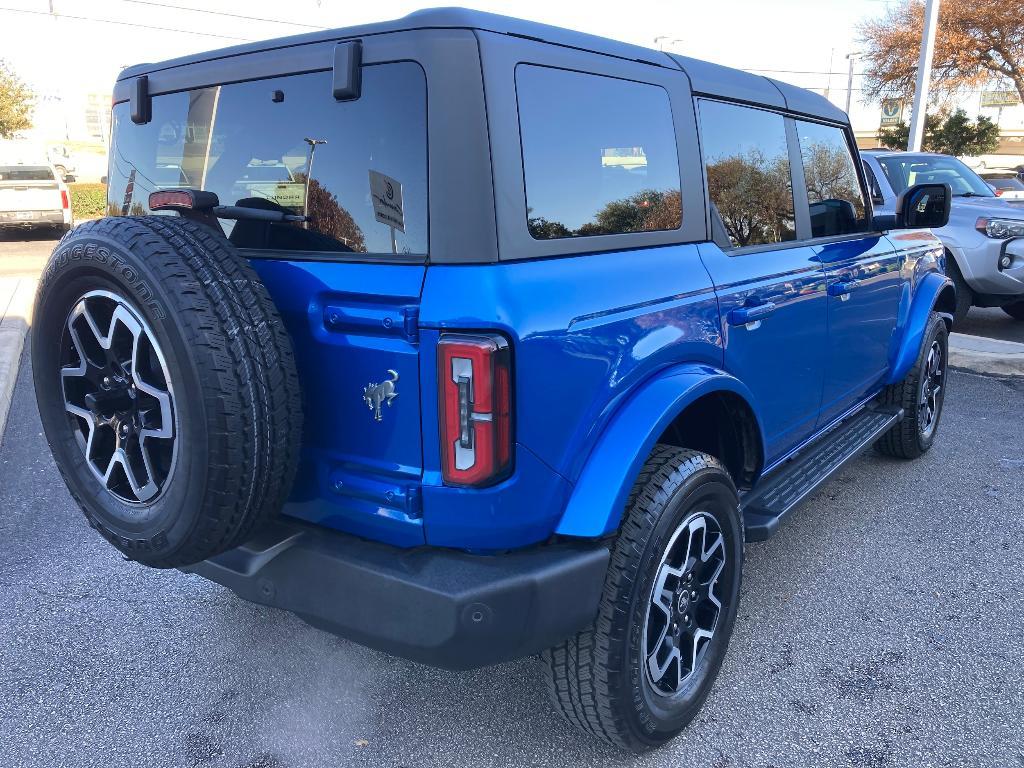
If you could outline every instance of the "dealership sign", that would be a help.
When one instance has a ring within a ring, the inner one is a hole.
[[[893,99],[886,99],[882,101],[880,127],[894,126],[903,122],[903,104],[899,100]]]
[[[981,97],[981,107],[994,107],[1015,106],[1021,103],[1018,93],[1014,90],[1005,89],[1003,90],[995,90],[982,92]]]

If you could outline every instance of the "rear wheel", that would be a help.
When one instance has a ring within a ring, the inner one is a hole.
[[[616,746],[638,752],[661,744],[675,736],[693,719],[707,698],[725,655],[738,607],[743,553],[743,533],[735,487],[722,465],[710,455],[660,444],[646,463],[634,487],[612,555],[598,616],[593,626],[542,654],[552,700],[561,714],[575,726]]]
[[[1003,305],[1002,310],[1013,319],[1024,321],[1024,299],[1010,304]]]
[[[281,508],[296,469],[301,423],[298,383],[290,341],[269,295],[247,262],[218,234],[200,224],[175,217],[125,217],[86,222],[64,237],[45,268],[38,292],[32,341],[33,375],[42,423],[59,470],[92,526],[129,558],[157,567],[187,566],[236,546]]]
[[[902,407],[905,418],[876,442],[876,449],[884,454],[909,459],[917,458],[931,448],[937,431],[945,398],[948,361],[948,333],[945,322],[937,313],[931,313],[916,363],[903,381],[887,387],[882,395],[882,403]]]

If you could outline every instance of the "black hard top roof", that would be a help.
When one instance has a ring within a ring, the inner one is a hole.
[[[319,42],[420,29],[473,29],[504,34],[673,69],[682,69],[690,78],[694,92],[772,106],[840,122],[848,122],[845,113],[822,96],[803,89],[744,71],[562,28],[501,15],[460,8],[438,8],[417,11],[398,19],[369,24],[315,32],[234,46],[155,63],[139,64],[127,68],[118,75],[119,81],[158,71],[195,63]]]

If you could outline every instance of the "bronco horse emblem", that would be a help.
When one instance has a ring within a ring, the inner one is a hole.
[[[387,372],[391,378],[379,383],[372,382],[364,388],[363,400],[374,413],[374,421],[382,421],[381,406],[386,403],[390,408],[392,400],[398,396],[395,387],[400,375],[394,370],[389,369]]]

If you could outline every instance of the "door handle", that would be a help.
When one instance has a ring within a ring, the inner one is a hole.
[[[743,325],[747,326],[748,330],[754,330],[760,325],[760,321],[771,314],[777,309],[777,305],[772,302],[767,302],[755,305],[735,308],[728,313],[727,318],[728,325],[737,326]]]
[[[860,279],[851,279],[844,281],[838,281],[833,283],[828,286],[828,295],[838,297],[844,301],[848,299],[851,292],[861,285]]]

